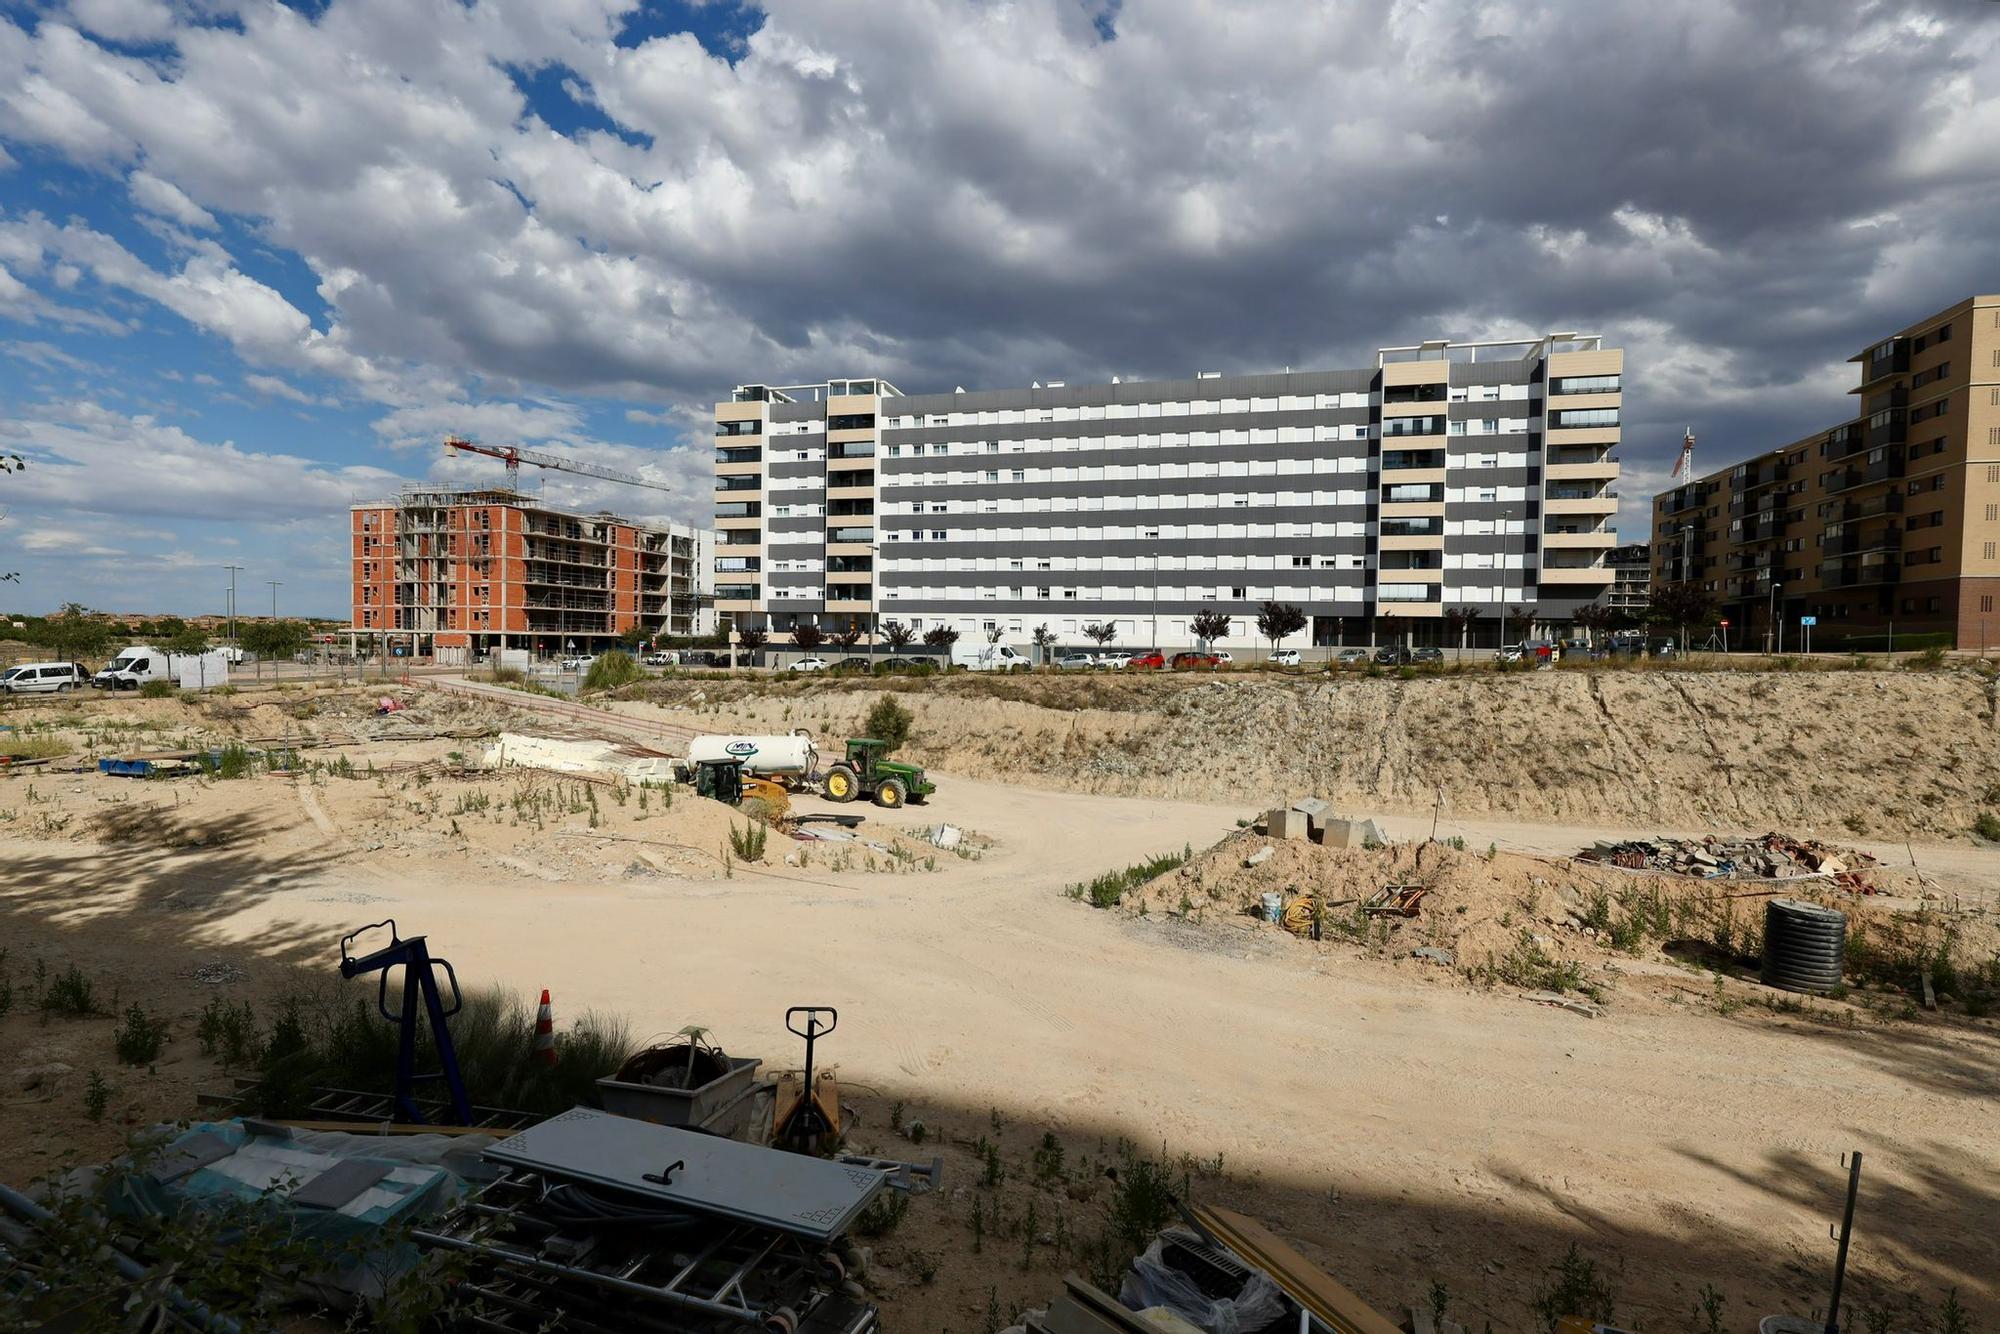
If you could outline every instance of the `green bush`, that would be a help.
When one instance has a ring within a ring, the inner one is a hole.
[[[636,661],[627,653],[615,650],[596,656],[586,674],[581,688],[586,691],[610,690],[629,685],[644,678],[644,672]]]
[[[871,709],[863,725],[866,737],[884,741],[891,752],[899,749],[910,740],[913,730],[914,718],[911,712],[900,704],[892,694],[882,694]]]
[[[85,1017],[101,1013],[91,980],[76,965],[71,965],[49,980],[40,997],[40,1007],[45,1013],[62,1014],[74,1017]]]
[[[1982,811],[1974,822],[1973,831],[1978,837],[1990,841],[2000,841],[2000,816],[1991,811]]]
[[[732,852],[740,860],[746,862],[758,862],[763,859],[768,833],[767,826],[753,819],[740,829],[732,824],[729,834]]]
[[[174,682],[162,681],[148,681],[139,687],[138,696],[145,699],[165,699],[175,697],[178,692]]]
[[[1185,849],[1179,853],[1166,853],[1116,871],[1107,872],[1087,882],[1071,883],[1066,890],[1068,897],[1078,900],[1088,900],[1093,907],[1104,909],[1117,905],[1125,892],[1138,887],[1186,863],[1191,855],[1191,850]]]
[[[120,1063],[136,1066],[151,1065],[156,1061],[164,1044],[166,1031],[164,1022],[153,1017],[135,1003],[128,1009],[115,1034],[115,1049]]]

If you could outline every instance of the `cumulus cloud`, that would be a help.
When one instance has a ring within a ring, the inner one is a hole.
[[[128,188],[134,202],[141,208],[186,227],[211,231],[217,224],[213,216],[194,202],[176,186],[145,170],[136,170],[128,177]]]
[[[1842,358],[1876,334],[1990,283],[2000,252],[1990,140],[2000,123],[2000,6],[1704,0],[1672,6],[1494,3],[1303,6],[1292,0],[1218,0],[1122,7],[1049,0],[765,0],[762,25],[725,58],[683,33],[620,44],[628,0],[466,5],[453,0],[336,0],[314,16],[283,5],[245,6],[231,25],[174,20],[156,0],[72,0],[68,19],[0,20],[0,136],[130,180],[135,200],[176,226],[204,232],[218,212],[244,218],[313,271],[328,315],[309,317],[208,236],[164,269],[77,224],[15,219],[12,308],[49,320],[38,276],[65,264],[218,334],[259,371],[327,376],[386,406],[380,439],[410,446],[457,428],[497,439],[582,440],[575,403],[596,395],[701,406],[741,380],[880,374],[910,389],[1214,369],[1364,364],[1378,344],[1578,327],[1629,347],[1628,461],[1668,457],[1690,416],[1719,455],[1745,451],[1844,411],[1828,390]],[[610,126],[564,132],[543,121],[514,78],[554,72],[577,121]],[[490,396],[522,400],[476,416]]]
[[[400,479],[388,470],[365,466],[330,466],[292,455],[245,449],[230,441],[208,442],[148,415],[125,415],[87,400],[43,405],[26,414],[0,420],[0,449],[26,457],[30,465],[10,481],[8,495],[26,509],[90,511],[113,517],[201,519],[254,523],[304,516],[323,518],[362,498],[395,491]]]

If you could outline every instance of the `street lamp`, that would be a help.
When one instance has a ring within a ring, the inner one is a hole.
[[[277,589],[282,586],[282,581],[266,581],[272,591],[272,623],[275,628],[278,618],[278,598]],[[259,678],[261,681],[261,659],[259,665]],[[274,661],[274,678],[277,670],[277,665]]]
[[[1774,581],[1770,591],[1768,614],[1771,622],[1769,636],[1775,636],[1775,652],[1782,655],[1782,625],[1778,619],[1775,607],[1783,584]]]
[[[237,637],[235,620],[236,612],[236,573],[246,568],[239,565],[229,564],[222,567],[230,572],[230,579],[227,610],[229,640],[232,648],[236,646]]]
[[[1152,627],[1151,634],[1153,651],[1158,652],[1160,648],[1158,637],[1158,579],[1160,555],[1156,546],[1152,558],[1151,614]],[[1154,541],[1159,540],[1160,530],[1156,529],[1143,530],[1145,538]]]

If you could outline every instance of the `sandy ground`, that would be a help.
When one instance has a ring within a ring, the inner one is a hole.
[[[17,979],[29,955],[84,960],[124,996],[167,994],[180,1038],[156,1082],[121,1073],[112,1119],[148,1120],[213,1072],[186,1037],[193,1012],[216,989],[182,975],[204,961],[241,967],[253,992],[289,963],[331,970],[339,934],[389,915],[453,960],[465,982],[552,989],[560,1019],[591,1007],[625,1014],[639,1036],[702,1023],[732,1052],[795,1064],[800,1044],[782,1030],[787,1005],[836,1005],[841,1027],[823,1046],[862,1111],[861,1140],[920,1157],[888,1129],[895,1102],[952,1146],[954,1178],[879,1246],[896,1329],[979,1328],[989,1288],[1007,1315],[1057,1292],[1062,1260],[1014,1242],[968,1253],[974,1137],[994,1136],[1018,1176],[1043,1131],[1101,1163],[1119,1140],[1221,1166],[1193,1181],[1195,1195],[1255,1211],[1384,1309],[1421,1301],[1431,1279],[1448,1282],[1456,1318],[1519,1330],[1541,1271],[1574,1239],[1617,1271],[1621,1316],[1655,1330],[1685,1326],[1695,1290],[1712,1281],[1729,1297],[1733,1328],[1768,1310],[1807,1311],[1824,1290],[1846,1150],[1868,1155],[1853,1281],[1863,1303],[1909,1292],[1932,1306],[1951,1285],[1987,1325],[2000,1318],[1999,1032],[1991,1021],[1865,1017],[1854,1028],[1751,1004],[1718,1007],[1708,978],[1663,964],[1636,973],[1596,1021],[1476,988],[1426,967],[1306,946],[1279,933],[1098,912],[1063,896],[1065,883],[1233,832],[1242,806],[1043,792],[943,774],[933,806],[870,824],[952,820],[992,840],[984,855],[922,872],[784,867],[776,840],[763,868],[632,867],[612,828],[532,831],[541,854],[524,870],[498,840],[529,835],[497,820],[475,854],[437,829],[386,840],[367,823],[370,786],[262,778],[205,788],[216,807],[185,819],[203,846],[107,845],[72,828],[35,831],[22,776],[0,781],[0,804],[25,814],[0,826],[0,920]],[[37,1040],[80,1071],[108,1061],[108,1021],[40,1023],[16,1013],[0,1029],[18,1053]],[[1468,842],[1563,853],[1607,832],[1602,826],[1542,827],[1478,817],[1458,823]],[[31,1177],[70,1145],[100,1154],[114,1131],[70,1121],[8,1157],[7,1179]],[[1915,857],[1966,891],[1994,884],[1989,852],[1916,844]],[[1102,1201],[1081,1185],[1042,1202],[1087,1227]],[[77,777],[65,800],[102,802],[114,780]],[[1387,814],[1392,835],[1426,833],[1428,810]],[[935,1285],[910,1279],[918,1252],[944,1255]]]

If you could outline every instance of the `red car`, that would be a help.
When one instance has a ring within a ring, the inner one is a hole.
[[[1167,664],[1165,659],[1159,651],[1153,651],[1146,654],[1133,656],[1126,664],[1128,669],[1164,669]]]
[[[1216,668],[1222,665],[1221,659],[1212,653],[1187,651],[1176,654],[1171,661],[1171,666],[1175,669]]]

